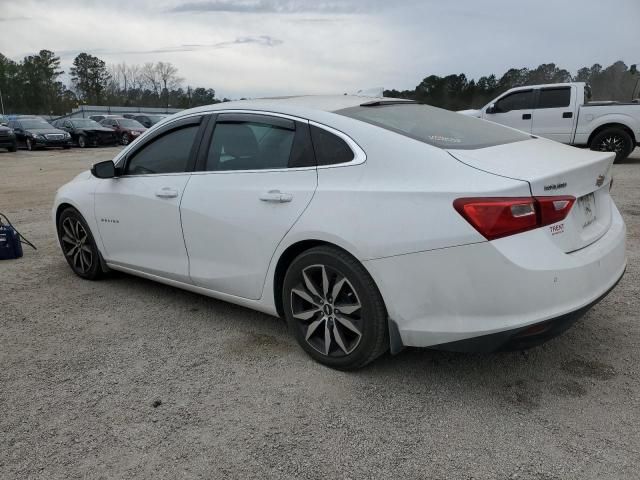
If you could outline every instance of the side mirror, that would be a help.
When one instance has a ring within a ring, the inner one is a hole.
[[[111,160],[95,163],[91,169],[91,173],[97,178],[103,179],[114,178],[116,175],[116,168],[114,163]]]
[[[498,111],[495,105],[495,103],[492,103],[487,107],[486,112],[488,114],[493,114],[498,113]]]

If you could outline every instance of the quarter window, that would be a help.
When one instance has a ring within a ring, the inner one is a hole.
[[[311,125],[311,136],[318,166],[319,165],[330,165],[351,162],[354,158],[354,153],[343,139],[321,128]]]
[[[568,86],[567,88],[552,88],[540,90],[539,99],[537,109],[551,108],[560,108],[570,106],[570,98],[571,90]]]
[[[267,123],[250,121],[240,122],[218,123],[215,127],[207,158],[206,170],[211,171],[281,169],[291,167],[292,153],[297,130]]]
[[[514,110],[519,110],[532,109],[533,103],[533,90],[523,91],[515,92],[504,97],[497,101],[496,106],[497,113],[505,113]]]
[[[178,173],[186,171],[191,156],[191,152],[199,126],[193,125],[168,132],[160,137],[153,140],[134,153],[127,163],[126,174],[134,175],[147,174],[155,174]]]

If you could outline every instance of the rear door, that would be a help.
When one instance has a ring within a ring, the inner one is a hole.
[[[191,117],[173,122],[141,143],[129,153],[123,163],[118,165],[120,173],[116,178],[99,180],[95,195],[95,214],[107,261],[125,267],[183,282],[189,282],[188,261],[181,227],[179,206],[195,162],[202,117]]]
[[[535,107],[533,113],[532,134],[544,137],[566,144],[571,143],[573,133],[575,129],[576,116],[577,89],[569,86],[563,87],[548,87],[539,89]]]
[[[534,97],[534,89],[526,89],[509,93],[499,99],[493,104],[493,108],[487,108],[483,113],[483,118],[490,121],[521,130],[530,134],[532,127],[532,117]]]
[[[198,171],[193,173],[182,200],[181,213],[185,242],[189,257],[191,281],[196,285],[219,292],[249,299],[260,299],[269,263],[279,243],[303,212],[311,200],[317,185],[317,175],[308,122],[300,120],[267,114],[221,113],[205,139],[198,161]]]

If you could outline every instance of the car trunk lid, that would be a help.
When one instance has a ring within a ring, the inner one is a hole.
[[[576,201],[567,217],[557,224],[546,227],[556,244],[567,253],[585,247],[599,239],[610,228],[612,203],[609,193],[609,187],[611,180],[611,168],[615,155],[611,153],[586,151],[547,140],[535,138],[525,141],[472,150],[447,150],[458,160],[472,167],[494,174],[510,178],[527,181],[534,197],[560,196],[569,195],[575,197]]]

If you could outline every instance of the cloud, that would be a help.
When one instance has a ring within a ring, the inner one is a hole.
[[[31,17],[25,16],[12,16],[8,17],[0,17],[0,22],[7,22],[24,21],[31,20]]]
[[[267,13],[281,14],[290,13],[327,13],[336,14],[355,13],[363,11],[364,4],[351,0],[345,1],[299,0],[295,1],[291,0],[210,0],[212,1],[190,2],[181,4],[167,10],[172,13],[199,12]]]
[[[100,48],[80,50],[75,49],[71,50],[59,50],[54,52],[62,58],[74,57],[83,52],[95,55],[127,55],[150,54],[165,53],[192,52],[200,50],[225,48],[235,46],[252,44],[264,47],[275,47],[282,44],[283,41],[268,35],[261,35],[257,36],[247,36],[239,37],[233,40],[207,44],[185,44],[147,49],[130,50],[128,49],[110,49]]]

